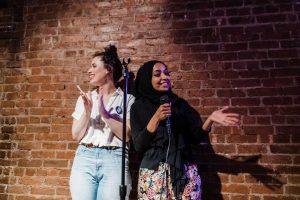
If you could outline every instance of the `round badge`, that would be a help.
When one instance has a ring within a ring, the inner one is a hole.
[[[122,108],[119,106],[116,107],[116,112],[119,114],[123,113],[122,112]]]

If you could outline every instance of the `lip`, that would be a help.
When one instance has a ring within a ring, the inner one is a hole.
[[[168,82],[166,81],[162,82],[160,82],[160,85],[168,85]]]
[[[89,74],[89,78],[91,79],[94,78],[95,75],[93,74]]]
[[[166,82],[162,83],[160,85],[165,88],[168,88],[169,86],[170,85]]]

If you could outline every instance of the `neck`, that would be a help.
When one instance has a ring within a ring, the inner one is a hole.
[[[102,87],[102,91],[103,95],[110,95],[115,92],[116,88],[114,84],[111,82],[109,82],[99,87]]]

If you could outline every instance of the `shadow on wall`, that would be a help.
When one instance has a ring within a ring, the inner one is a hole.
[[[22,76],[22,74],[19,70],[21,63],[15,54],[20,51],[21,40],[21,36],[23,33],[23,27],[22,23],[23,17],[23,3],[21,0],[20,2],[11,0],[1,0],[0,3],[0,75],[0,81],[1,85],[8,79],[11,75]],[[16,116],[21,111],[16,108],[12,108],[12,104],[14,105],[20,91],[7,91],[10,89],[5,89],[1,86],[0,98],[0,102],[1,106],[0,110],[1,114],[0,124],[1,128],[0,133],[0,174],[1,178],[0,182],[1,186],[0,199],[8,199],[10,195],[2,193],[6,192],[6,186],[12,183],[13,181],[10,175],[12,173],[12,167],[17,163],[11,160],[12,152],[17,145],[13,142],[17,128],[17,120]],[[12,88],[21,88],[21,83],[14,83]],[[2,102],[10,102],[6,104]]]
[[[274,177],[280,174],[275,171],[259,165],[258,162],[262,155],[244,156],[237,156],[234,158],[228,158],[224,156],[216,154],[210,142],[209,138],[206,138],[204,142],[207,145],[203,145],[194,148],[194,152],[200,155],[197,161],[200,175],[202,179],[202,190],[203,188],[202,199],[205,200],[213,199],[216,200],[224,200],[223,196],[221,193],[222,188],[220,176],[217,174],[222,173],[230,175],[237,175],[241,173],[249,174],[249,178],[246,179],[254,178],[253,183],[256,182],[263,184],[270,190],[274,191],[282,187],[284,184],[279,178]],[[228,188],[227,186],[223,186],[225,191],[240,191],[238,192],[247,191],[247,186],[241,186],[240,188],[237,182],[235,186],[231,184]],[[221,181],[226,183],[226,180]],[[245,196],[248,193],[244,193]],[[241,183],[244,181],[242,179]]]
[[[182,65],[191,65],[187,68],[181,67],[181,73],[185,73],[185,71],[198,70],[197,66],[207,66],[207,62],[220,70],[224,70],[222,63],[225,59],[229,63],[233,60],[238,58],[231,57],[230,53],[217,53],[220,50],[224,52],[224,42],[230,42],[230,38],[225,36],[220,33],[221,27],[226,23],[224,17],[225,8],[227,5],[242,6],[244,1],[218,1],[219,4],[223,4],[218,11],[215,7],[217,1],[195,1],[183,2],[178,0],[174,0],[166,5],[166,11],[171,17],[171,32],[174,43],[180,47],[182,56],[176,61]],[[277,176],[279,173],[272,169],[262,166],[258,162],[262,156],[260,154],[249,156],[226,157],[221,155],[216,154],[208,136],[201,145],[193,148],[197,155],[197,161],[202,181],[203,192],[202,197],[203,200],[223,200],[226,192],[231,193],[238,193],[242,195],[247,195],[245,191],[249,191],[249,184],[254,183],[262,184],[270,190],[275,191],[281,188],[285,184]],[[241,183],[250,183],[244,186],[239,184],[238,179],[233,183],[227,184],[229,175],[237,175],[244,172],[243,178],[247,180],[241,180]],[[251,16],[245,22],[241,21],[240,23],[253,23]],[[223,180],[219,173],[226,174]],[[192,66],[194,62],[196,66]],[[246,36],[251,37],[251,35]]]

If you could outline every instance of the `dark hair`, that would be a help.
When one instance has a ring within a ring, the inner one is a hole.
[[[98,51],[94,53],[92,57],[94,58],[97,57],[101,57],[104,64],[105,68],[110,69],[112,69],[113,75],[113,80],[115,84],[117,84],[122,75],[122,65],[117,53],[117,48],[113,45],[107,45],[109,46],[105,47],[103,52]]]

